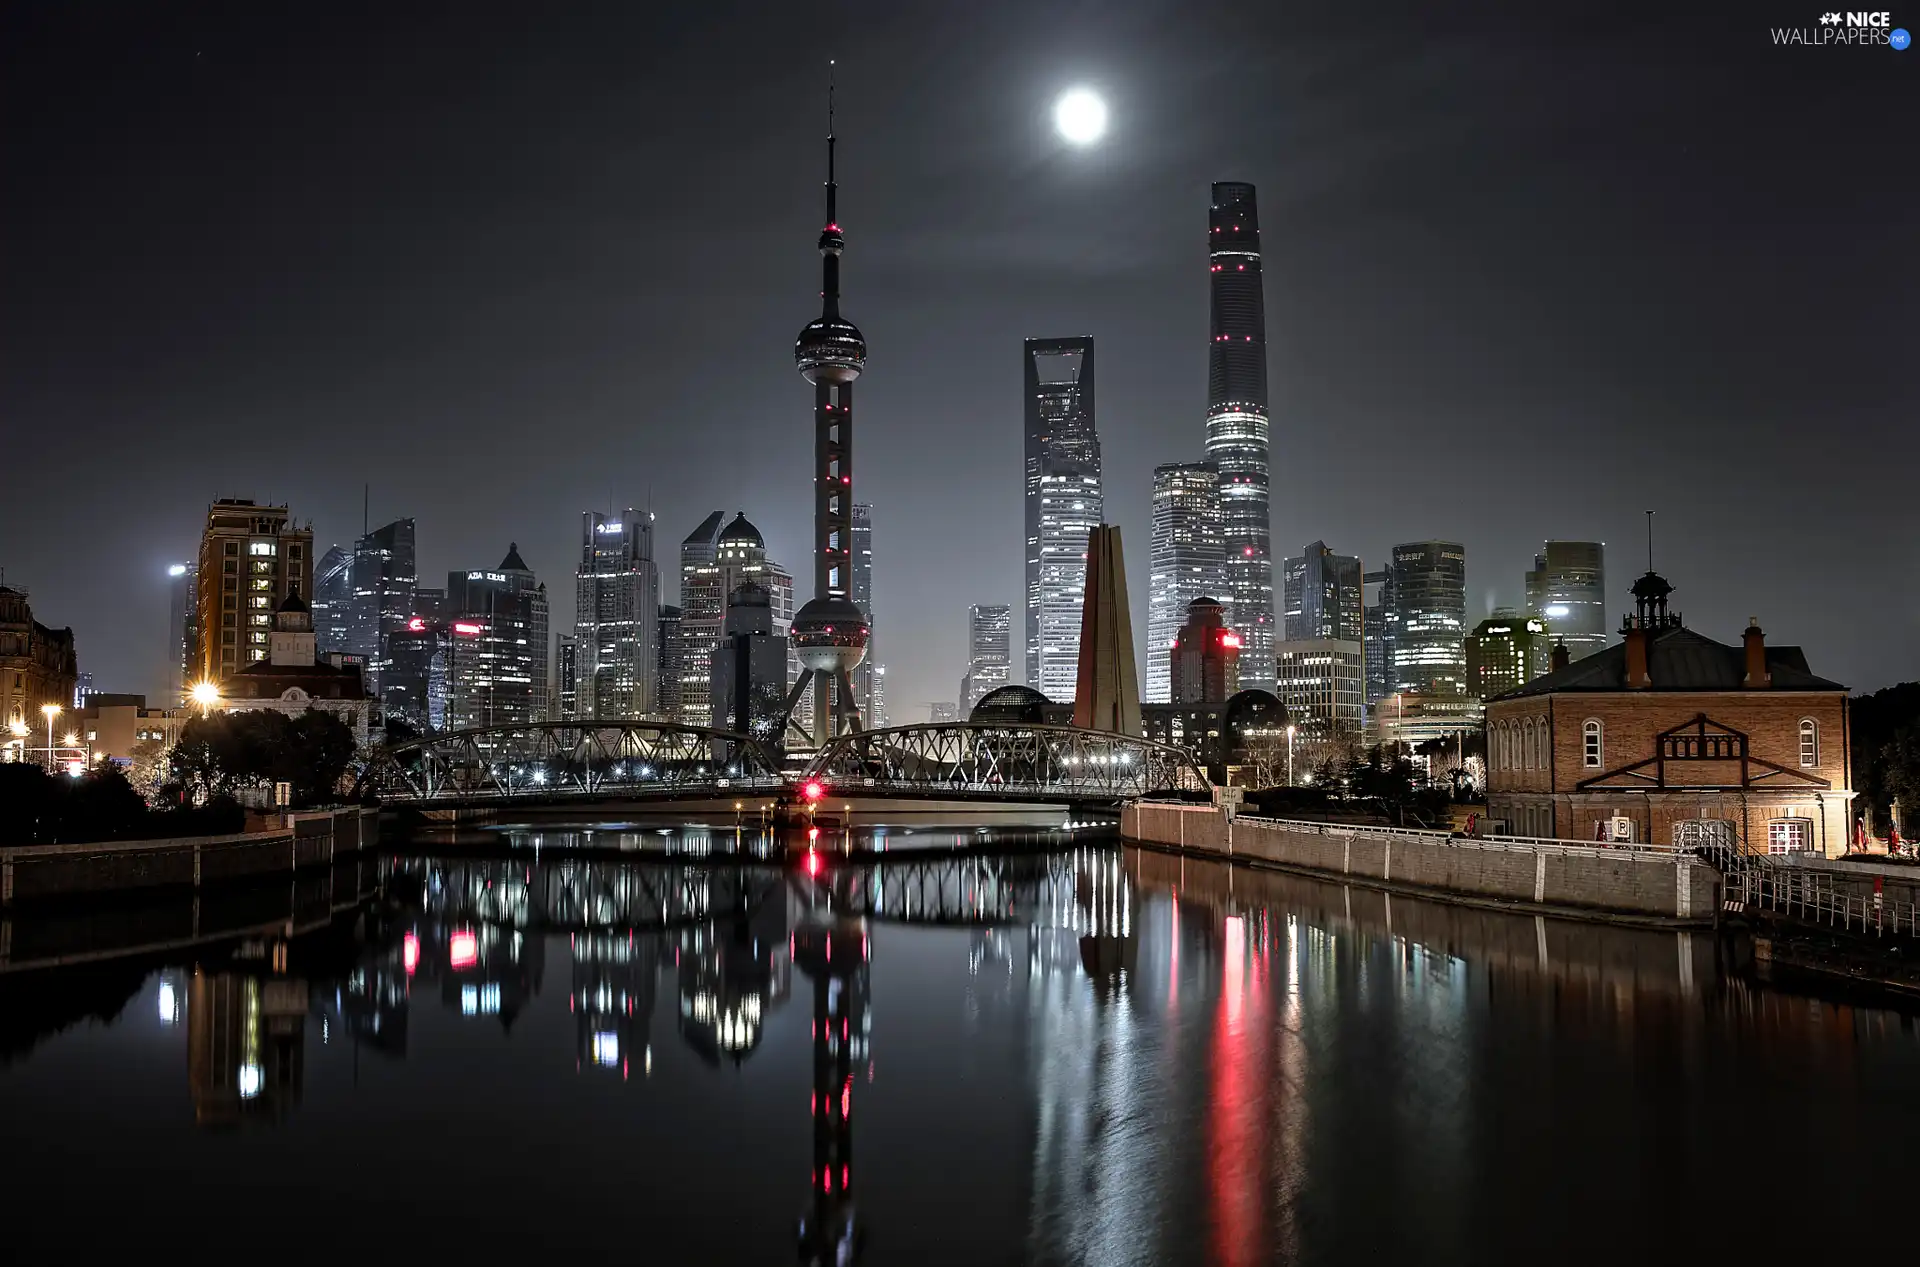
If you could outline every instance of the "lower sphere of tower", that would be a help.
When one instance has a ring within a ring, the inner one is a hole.
[[[828,598],[811,600],[797,612],[790,628],[790,640],[802,665],[813,671],[834,674],[851,670],[862,662],[865,656],[870,632],[868,620],[850,600]]]

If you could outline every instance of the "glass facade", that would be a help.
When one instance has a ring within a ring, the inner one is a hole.
[[[582,513],[580,561],[576,575],[574,716],[593,719],[631,719],[658,716],[658,643],[659,581],[653,554],[652,516],[628,507],[620,518],[594,511]]]
[[[498,726],[521,726],[549,719],[550,651],[548,594],[513,547],[497,569],[449,573],[447,605],[450,611],[447,728],[453,730]],[[483,752],[502,741],[482,739]]]
[[[368,690],[387,707],[381,681],[388,664],[388,640],[394,631],[404,627],[415,613],[415,592],[417,584],[415,520],[408,518],[389,522],[355,541],[351,572],[352,594],[348,651],[360,657],[367,670]]]
[[[1286,559],[1283,570],[1284,633],[1288,641],[1320,639],[1360,642],[1364,639],[1363,571],[1359,557],[1334,554],[1322,540],[1306,546],[1302,555]]]
[[[1251,689],[1272,687],[1274,617],[1269,470],[1270,453],[1263,284],[1255,187],[1249,184],[1223,181],[1212,186],[1209,241],[1210,303],[1209,403],[1206,424],[1206,457],[1220,472],[1221,521],[1229,589],[1229,623],[1246,638],[1243,684]]]
[[[1026,339],[1023,350],[1025,395],[1026,627],[1026,683],[1056,701],[1069,701],[1075,692],[1089,532],[1104,519],[1101,455],[1095,420],[1094,344],[1092,338]]]
[[[353,553],[339,545],[332,545],[315,566],[315,587],[311,602],[318,654],[353,653],[353,592],[352,581]]]
[[[1343,639],[1289,639],[1276,645],[1278,692],[1290,718],[1308,735],[1359,734],[1364,720],[1365,657],[1362,642]]]
[[[1466,661],[1470,694],[1485,702],[1549,672],[1552,640],[1543,621],[1522,616],[1510,609],[1501,609],[1475,627],[1466,644]]]
[[[1543,551],[1535,556],[1535,567],[1526,574],[1526,616],[1544,622],[1549,633],[1565,641],[1571,659],[1576,660],[1604,648],[1610,639],[1606,616],[1604,550],[1603,542],[1544,541]]]
[[[1009,683],[1011,664],[1011,607],[1005,604],[977,604],[970,607],[968,625],[969,667],[962,680],[959,705],[962,715],[969,715],[980,699],[990,692]]]
[[[1465,657],[1466,616],[1465,547],[1456,542],[1428,541],[1395,545],[1382,596],[1391,691],[1456,697],[1468,693]]]
[[[1228,593],[1220,517],[1220,473],[1211,463],[1167,464],[1155,468],[1152,501],[1145,698],[1149,702],[1168,702],[1171,698],[1170,660],[1173,644],[1186,620],[1189,607],[1196,599],[1207,597],[1228,601]]]

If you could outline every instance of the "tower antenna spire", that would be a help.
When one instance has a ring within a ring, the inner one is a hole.
[[[830,229],[837,225],[836,202],[837,187],[835,173],[836,132],[835,127],[835,72],[836,60],[830,58],[827,101],[828,107],[828,130],[827,143],[828,169],[826,190],[827,206],[827,224]]]
[[[1645,511],[1647,528],[1648,564],[1649,573],[1654,572],[1654,518],[1655,512],[1652,508]]]

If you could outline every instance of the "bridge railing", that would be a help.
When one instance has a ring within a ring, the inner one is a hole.
[[[842,786],[980,795],[1029,795],[1121,800],[1177,792],[1206,793],[1212,785],[1186,750],[1128,735],[1048,724],[1009,725],[960,722],[907,726],[839,735],[819,751],[800,777]]]

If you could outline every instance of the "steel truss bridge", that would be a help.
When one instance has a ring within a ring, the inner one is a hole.
[[[830,741],[801,770],[784,772],[777,756],[754,737],[663,722],[588,722],[565,722],[482,728],[428,736],[377,751],[355,789],[396,807],[447,808],[505,803],[561,805],[593,801],[675,801],[783,795],[816,781],[836,800],[851,797],[910,798],[949,801],[1091,804],[1182,794],[1206,794],[1211,784],[1191,754],[1182,749],[1127,735],[1058,725],[939,723],[846,733]]]

